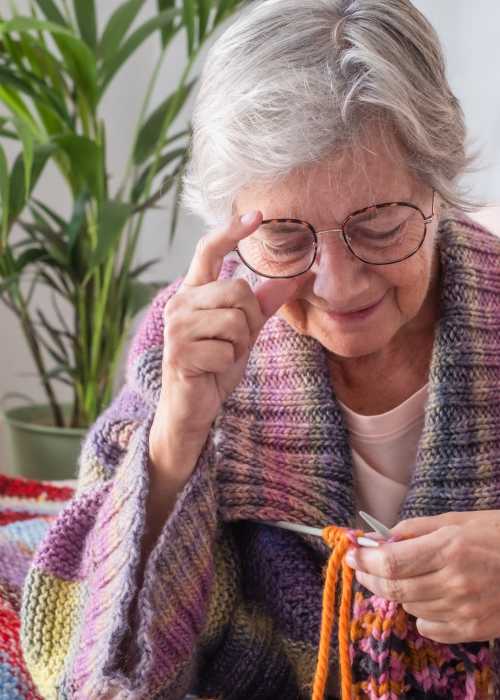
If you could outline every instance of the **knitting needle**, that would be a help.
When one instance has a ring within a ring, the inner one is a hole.
[[[280,521],[276,522],[260,521],[264,524],[279,527],[304,534],[314,535],[312,536],[322,537],[322,529],[304,525]],[[378,547],[379,543],[376,541],[364,536],[357,537],[357,542],[360,546],[373,547]]]
[[[361,518],[374,530],[379,534],[388,540],[391,537],[391,533],[389,529],[375,518],[367,513],[363,511],[358,511]]]

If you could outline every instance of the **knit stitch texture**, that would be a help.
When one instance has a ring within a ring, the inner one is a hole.
[[[320,527],[331,525],[354,527],[356,504],[347,431],[331,385],[325,349],[314,339],[299,335],[278,315],[268,321],[253,348],[244,378],[225,403],[194,470],[149,557],[135,613],[130,612],[135,594],[148,488],[148,434],[161,386],[164,305],[179,285],[175,283],[156,297],[130,348],[126,385],[89,432],[81,455],[78,490],[46,535],[27,574],[23,598],[22,644],[28,668],[43,697],[80,700],[112,698],[181,700],[187,692],[225,700],[306,700],[310,697],[318,650],[325,568],[331,550],[318,538],[272,527],[261,521],[289,521]],[[441,305],[429,376],[429,395],[414,474],[400,512],[400,519],[455,511],[500,509],[500,240],[462,215],[452,214],[440,223]],[[353,688],[356,698],[467,699],[485,697],[489,684],[499,697],[500,646],[497,641],[447,645],[420,637],[413,619],[395,603],[374,596],[354,581],[350,636]],[[225,277],[248,274],[234,261],[223,269]],[[334,634],[330,654],[332,669],[339,661]]]

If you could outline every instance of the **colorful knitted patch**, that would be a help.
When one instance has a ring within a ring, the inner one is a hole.
[[[19,642],[21,595],[23,582],[34,552],[64,504],[73,495],[73,488],[61,487],[26,479],[10,477],[0,474],[0,700],[43,700],[37,692],[24,663]]]

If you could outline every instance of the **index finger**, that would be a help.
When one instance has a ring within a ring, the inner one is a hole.
[[[235,249],[238,242],[253,232],[261,224],[263,214],[259,211],[245,213],[242,217],[234,217],[227,229],[211,233],[204,236],[199,240],[193,258],[182,284],[189,286],[200,286],[218,280],[224,257]]]
[[[449,538],[449,533],[442,529],[410,539],[383,544],[376,548],[371,549],[367,548],[352,550],[356,569],[373,575],[388,579],[396,579],[409,578],[434,572],[444,567],[443,551],[444,545]]]

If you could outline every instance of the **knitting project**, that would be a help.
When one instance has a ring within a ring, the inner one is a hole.
[[[163,309],[180,282],[157,295],[130,348],[126,385],[89,432],[82,451],[77,493],[55,521],[33,560],[24,585],[21,639],[26,662],[40,693],[47,699],[181,700],[187,692],[223,700],[310,700],[317,667],[322,680],[338,671],[340,645],[342,670],[350,672],[347,690],[353,697],[415,700],[484,698],[490,691],[500,698],[498,641],[446,645],[420,636],[413,619],[396,603],[374,596],[354,579],[344,583],[343,595],[352,591],[352,600],[340,610],[340,632],[349,630],[339,646],[335,630],[320,641],[323,593],[329,591],[327,615],[336,596],[325,583],[330,556],[340,544],[265,524],[282,520],[324,528],[354,528],[356,507],[348,434],[331,385],[326,351],[315,339],[299,335],[278,315],[267,322],[252,350],[244,377],[223,406],[192,475],[179,497],[148,559],[142,585],[138,588],[140,555],[149,482],[148,434],[160,393],[163,344]],[[500,240],[460,214],[440,221],[441,303],[429,375],[429,393],[414,473],[399,514],[400,519],[457,511],[500,508]],[[228,262],[222,273],[227,277],[250,276],[237,262]]]
[[[42,700],[41,695],[37,692],[24,663],[19,640],[21,596],[22,585],[34,552],[64,504],[73,495],[73,488],[54,486],[27,479],[7,476],[0,474],[0,700]]]

